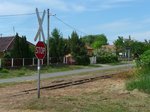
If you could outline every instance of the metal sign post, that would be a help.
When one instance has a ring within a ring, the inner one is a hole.
[[[45,12],[46,14],[45,9],[42,16],[42,18],[40,18],[39,12],[37,8],[36,7],[36,12],[39,24],[39,28],[37,33],[34,39],[35,42],[39,37],[39,41],[38,44],[37,42],[35,54],[38,59],[38,64],[37,68],[38,72],[38,84],[37,91],[38,89],[37,94],[38,98],[40,98],[40,59],[43,59],[44,57],[41,58],[40,56],[44,54],[45,57],[45,54],[43,53],[45,53],[43,49],[44,49],[43,46],[39,45],[39,42],[42,42],[41,41],[41,35],[42,37],[44,42],[45,42],[45,38],[42,26],[42,24],[44,20]],[[46,52],[46,49],[45,50]]]
[[[38,89],[37,94],[38,98],[40,98],[40,59],[38,59],[38,69],[37,67],[38,71],[38,80],[37,91]]]

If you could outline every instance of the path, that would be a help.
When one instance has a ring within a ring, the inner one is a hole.
[[[109,66],[102,67],[92,68],[81,69],[68,71],[58,72],[53,73],[41,74],[41,79],[44,79],[52,77],[60,76],[71,75],[78,74],[86,72],[89,72],[103,70],[115,69],[126,68],[130,68],[134,66],[133,64],[125,64],[123,65]],[[0,83],[4,83],[19,82],[23,82],[28,81],[37,80],[38,76],[36,75],[31,75],[33,76],[28,76],[20,77],[5,79],[0,79]]]

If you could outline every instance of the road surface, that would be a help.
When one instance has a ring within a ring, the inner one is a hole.
[[[115,69],[126,68],[130,68],[134,66],[133,64],[125,64],[123,65],[109,66],[100,67],[92,68],[79,69],[75,70],[68,71],[58,72],[53,73],[41,74],[41,79],[45,79],[47,78],[59,76],[72,75],[78,74],[86,72],[90,72],[94,71],[105,70]],[[30,81],[36,80],[38,79],[38,75],[31,75],[33,76],[28,76],[20,77],[5,79],[0,79],[0,84],[5,83],[21,82]]]

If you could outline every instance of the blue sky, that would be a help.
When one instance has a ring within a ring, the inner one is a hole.
[[[86,34],[102,34],[102,33],[106,35],[110,43],[117,39],[118,36],[124,36],[126,39],[130,35],[134,40],[144,41],[144,39],[150,39],[150,0],[28,0],[24,1],[20,0],[0,0],[0,15],[22,14],[23,13],[34,13],[36,7],[41,11],[45,10],[50,9],[51,14],[54,14],[65,22],[77,29],[77,33],[82,36]],[[21,35],[26,35],[29,41],[35,43],[34,38],[38,29],[38,23],[36,15],[27,15],[29,16],[6,17],[0,17],[0,33],[4,36],[14,35],[13,27],[15,28],[15,32],[17,32]],[[50,30],[55,29],[53,28],[58,28],[63,35],[66,38],[70,35],[73,30],[56,19],[55,17],[51,16],[50,21]],[[46,16],[45,18],[43,26],[46,38],[47,34],[46,28],[47,29],[46,23],[47,21]]]

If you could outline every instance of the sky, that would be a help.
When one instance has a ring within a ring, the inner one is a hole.
[[[20,36],[25,35],[27,38],[27,40],[33,43],[35,43],[38,41],[34,41],[35,36],[38,30],[39,26],[38,20],[36,14],[31,15],[13,16],[2,16],[5,15],[11,15],[31,13],[35,13],[35,9],[38,8],[39,12],[43,12],[45,10],[50,9],[50,32],[55,28],[59,29],[60,33],[62,34],[64,38],[68,38],[71,34],[74,29],[79,34],[77,35],[83,36],[93,34],[93,35],[98,34],[105,34],[107,37],[109,43],[112,44],[119,36],[123,36],[124,38],[128,38],[130,34],[132,39],[140,41],[144,41],[144,39],[150,40],[150,0],[23,0],[0,0],[0,33],[3,36],[12,36],[17,32]],[[47,17],[46,15],[43,24],[43,26],[45,37],[47,37]],[[66,24],[62,23],[65,22],[72,27],[68,27]],[[57,16],[61,21],[56,18]],[[42,13],[39,15],[42,16]],[[56,17],[54,16],[56,13]]]

